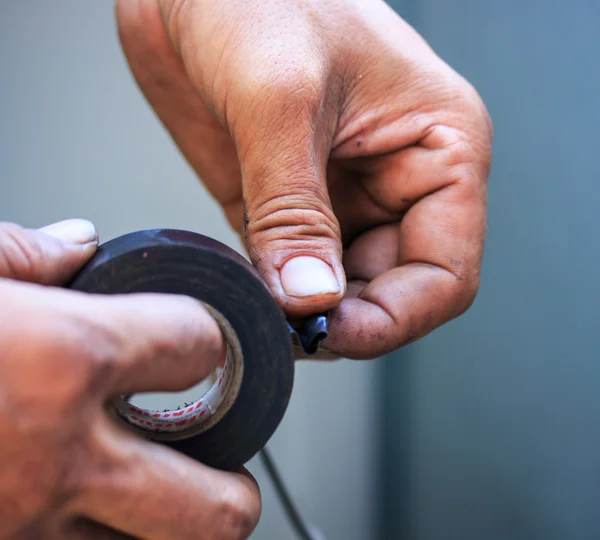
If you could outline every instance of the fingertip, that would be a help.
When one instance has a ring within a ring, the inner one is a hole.
[[[342,288],[330,265],[325,262],[321,259],[313,256],[298,256],[288,260],[280,271],[281,284],[284,291],[288,296],[301,298],[331,294],[339,294]]]
[[[55,223],[37,230],[27,229],[13,223],[0,223],[0,276],[18,280],[32,282],[44,285],[61,285],[67,281],[86,263],[96,250],[98,238],[95,228],[89,221],[77,219]]]
[[[283,264],[278,273],[279,285],[276,289],[276,294],[279,298],[280,304],[287,314],[293,317],[302,317],[321,312],[327,311],[336,307],[341,301],[345,293],[346,285],[345,275],[341,264],[337,266],[332,265],[320,257],[311,255],[300,255],[289,259]]]
[[[37,230],[38,231],[53,237],[68,245],[74,245],[85,246],[89,244],[98,245],[98,235],[95,227],[93,223],[87,220],[74,218],[65,220],[48,225]]]

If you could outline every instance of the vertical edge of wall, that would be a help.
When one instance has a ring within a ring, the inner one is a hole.
[[[411,346],[382,358],[378,376],[379,394],[378,412],[379,424],[377,432],[379,438],[377,446],[378,454],[378,476],[376,484],[379,489],[377,522],[378,526],[377,537],[381,540],[414,540],[414,520],[411,506],[413,482],[411,480],[411,425],[412,415],[410,410],[412,382],[414,378],[415,346]],[[419,0],[387,0],[388,4],[406,21],[420,32],[422,26],[419,14]]]
[[[378,537],[382,540],[407,540],[412,538],[412,517],[411,502],[412,498],[411,463],[411,434],[412,430],[410,404],[412,382],[414,378],[414,364],[411,351],[393,353],[382,360],[379,373],[380,396],[379,407],[378,481],[379,493],[379,526]]]

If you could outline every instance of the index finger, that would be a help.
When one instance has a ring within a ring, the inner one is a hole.
[[[475,152],[468,143],[456,139],[451,130],[440,128],[431,132],[431,140],[422,142],[422,147],[413,147],[384,158],[384,165],[375,178],[376,187],[390,199],[405,203],[408,199],[412,204],[398,225],[374,230],[350,248],[345,260],[350,293],[333,313],[327,347],[336,352],[351,358],[370,358],[383,355],[424,336],[442,324],[464,312],[471,304],[478,289],[485,234],[488,165],[487,150]]]
[[[180,391],[191,387],[213,372],[226,352],[225,342],[219,326],[215,320],[200,302],[190,297],[176,295],[137,293],[133,294],[79,297],[86,302],[80,305],[87,312],[83,324],[91,325],[98,343],[102,344],[104,352],[95,356],[105,393],[112,396],[158,391]]]
[[[191,540],[215,538],[230,540],[247,538],[256,526],[261,510],[259,487],[249,473],[229,473],[212,469],[164,446],[142,440],[106,419],[98,431],[104,462],[96,469],[91,465],[90,473],[80,486],[79,496],[70,510],[118,531],[147,540]]]

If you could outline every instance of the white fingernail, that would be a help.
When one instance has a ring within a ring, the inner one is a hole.
[[[83,245],[98,241],[98,236],[95,227],[91,222],[83,219],[70,219],[49,225],[39,229],[42,232],[58,239],[65,243]]]
[[[340,293],[340,286],[330,266],[320,259],[308,256],[298,256],[286,262],[280,272],[282,286],[285,292],[288,296],[303,297],[334,293]]]

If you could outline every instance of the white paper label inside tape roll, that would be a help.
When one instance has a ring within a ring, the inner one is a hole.
[[[158,440],[169,440],[184,439],[202,432],[218,422],[231,407],[237,397],[241,384],[243,372],[243,358],[240,344],[237,335],[227,320],[211,306],[204,304],[221,328],[227,344],[227,350],[225,362],[221,371],[211,388],[199,399],[180,408],[169,410],[160,410],[144,409],[123,400],[118,400],[117,407],[120,416],[128,423]]]

